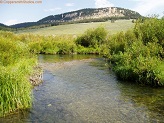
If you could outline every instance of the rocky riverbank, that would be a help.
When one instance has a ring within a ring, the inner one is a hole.
[[[36,86],[43,82],[43,71],[41,67],[40,66],[36,66],[35,68],[34,66],[34,71],[32,75],[31,75],[29,79],[31,84],[34,86]]]

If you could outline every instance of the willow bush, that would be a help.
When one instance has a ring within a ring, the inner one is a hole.
[[[117,54],[113,55],[113,61],[115,62],[115,66],[113,68],[119,78],[123,80],[127,80],[136,81],[142,84],[158,85],[162,85],[163,84],[162,81],[159,81],[158,74],[160,74],[160,71],[157,70],[157,67],[162,63],[160,59],[161,58],[155,57],[157,56],[153,53],[151,53],[151,51],[148,46],[142,45],[144,44],[140,41],[136,42],[134,42],[131,46],[131,47],[126,48],[124,52],[120,52]]]
[[[134,32],[136,36],[139,40],[139,37],[143,42],[145,45],[149,42],[156,42],[163,46],[164,40],[164,18],[160,19],[155,18],[152,18],[144,20],[143,24],[142,22],[141,24],[140,20],[136,22],[135,29],[134,27]]]
[[[115,35],[109,38],[110,43],[108,43],[110,51],[109,53],[110,55],[110,60],[112,61],[113,65],[113,69],[121,80],[127,80],[136,81],[143,84],[147,84],[157,86],[163,86],[164,84],[164,77],[163,70],[159,67],[163,66],[164,46],[163,48],[164,34],[164,19],[150,18],[145,20],[141,23],[137,21],[135,26],[133,30],[130,30],[124,33],[122,32]]]
[[[95,28],[86,30],[83,35],[79,36],[76,41],[76,44],[79,45],[83,46],[84,47],[91,47],[96,48],[102,44],[106,41],[107,34],[108,34],[106,29],[105,28],[100,26],[100,27]]]

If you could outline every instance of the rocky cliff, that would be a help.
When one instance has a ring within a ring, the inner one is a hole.
[[[52,15],[44,18],[38,21],[38,22],[43,23],[47,23],[60,22],[64,22],[77,21],[89,19],[95,19],[106,18],[110,18],[114,17],[120,19],[118,18],[123,18],[134,19],[142,16],[138,13],[134,11],[122,8],[114,7],[108,7],[106,8],[90,9],[83,9],[71,12],[55,15]]]

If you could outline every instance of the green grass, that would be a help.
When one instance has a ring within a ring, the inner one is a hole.
[[[1,78],[0,85],[0,91],[1,89],[0,96],[0,117],[3,116],[4,116],[17,110],[22,109],[30,108],[32,103],[31,86],[30,82],[27,80],[29,80],[27,74],[30,74],[30,71],[32,71],[33,66],[29,63],[32,63],[31,60],[21,60],[21,61],[14,65],[6,67],[2,66],[0,66],[0,80]]]
[[[160,73],[157,75],[160,80],[162,86],[163,84],[164,86],[164,62],[162,62],[156,69],[157,73],[158,72]]]
[[[17,110],[22,109],[30,108],[31,106],[32,100],[31,85],[29,81],[29,77],[33,72],[33,67],[37,65],[37,60],[35,56],[29,52],[29,50],[28,45],[20,41],[18,37],[12,33],[8,32],[0,31],[0,117],[3,116],[7,115]]]
[[[102,22],[86,23],[70,24],[66,25],[62,25],[50,27],[43,28],[37,29],[32,29],[22,30],[15,32],[18,34],[24,33],[28,34],[27,33],[43,35],[64,35],[62,34],[71,35],[76,35],[83,34],[87,29],[91,28],[95,28],[101,25],[103,25],[109,32],[109,34],[114,34],[118,32],[123,31],[125,32],[126,31],[130,28],[134,26],[134,23],[132,23],[132,20],[118,20],[114,23],[109,22],[111,21],[106,22]]]

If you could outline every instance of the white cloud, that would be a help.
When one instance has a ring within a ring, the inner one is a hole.
[[[43,10],[46,12],[52,12],[63,9],[58,7],[57,8],[45,9]]]
[[[162,8],[164,8],[164,0],[130,0],[133,1],[137,2],[136,6],[132,9],[138,12],[143,15],[147,15],[151,13],[153,14],[153,12],[159,11],[160,8],[162,12]]]
[[[74,3],[66,3],[65,6],[69,7],[74,6]]]
[[[113,7],[115,5],[107,0],[95,0],[95,6],[96,8],[109,7]]]
[[[19,23],[18,20],[14,19],[12,19],[7,21],[3,24],[10,26],[8,25],[11,25]]]

